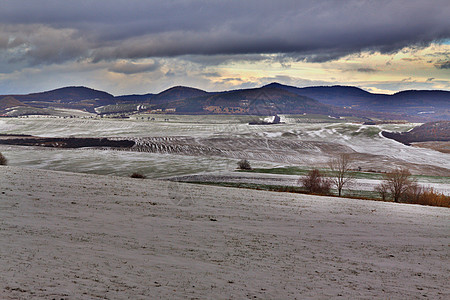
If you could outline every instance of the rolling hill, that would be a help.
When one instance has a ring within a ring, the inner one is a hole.
[[[450,142],[450,121],[443,121],[441,122],[434,122],[426,123],[422,125],[418,126],[407,132],[392,132],[382,131],[382,135],[386,137],[408,145],[414,142],[422,142],[435,141]]]
[[[286,113],[295,114],[304,113],[333,114],[333,108],[308,97],[300,96],[282,89],[267,87],[262,88],[239,90],[206,95],[177,101],[169,102],[163,105],[157,106],[163,109],[172,108],[181,113],[214,114],[244,114],[267,115]]]
[[[168,89],[162,92],[151,97],[150,102],[152,104],[161,104],[176,101],[192,98],[204,96],[208,95],[209,93],[205,91],[198,89],[189,87],[177,86]]]
[[[94,108],[100,106],[115,103],[115,99],[114,96],[108,93],[85,87],[65,87],[49,91],[24,95],[13,95],[11,96],[24,104],[32,107],[41,108],[55,107],[64,108],[68,108],[84,110],[94,112]]]
[[[273,83],[259,88],[247,89],[218,92],[210,92],[190,87],[176,86],[156,94],[114,96],[109,93],[85,87],[66,87],[49,91],[24,95],[0,95],[0,99],[6,98],[4,106],[17,105],[25,105],[33,108],[69,108],[101,113],[114,113],[133,112],[144,109],[164,111],[172,113],[204,114],[252,114],[265,115],[279,113],[288,114],[312,113],[339,116],[353,116],[361,118],[372,118],[416,121],[420,122],[442,120],[450,120],[450,91],[402,91],[392,95],[370,93],[359,88],[348,86],[322,86],[298,88],[277,83]]]
[[[180,86],[176,86],[163,91],[157,94],[148,93],[140,95],[136,94],[130,95],[124,95],[115,97],[116,101],[121,102],[132,102],[137,103],[156,104],[160,104],[169,102],[174,101],[201,96],[209,94],[208,92],[199,89],[188,87]]]
[[[335,106],[349,108],[364,111],[371,111],[388,113],[403,114],[411,117],[416,116],[426,118],[450,120],[450,92],[437,90],[414,90],[402,91],[391,95],[370,93],[359,88],[350,86],[330,86],[308,87],[301,88],[279,84],[280,83],[273,83],[266,86],[279,88],[300,95],[306,96],[317,100],[322,103]]]
[[[0,113],[4,113],[10,108],[22,106],[26,106],[26,105],[15,98],[11,96],[1,97],[0,95]]]

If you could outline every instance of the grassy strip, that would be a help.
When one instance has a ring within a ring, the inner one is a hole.
[[[259,190],[270,191],[284,192],[305,193],[306,195],[306,191],[303,188],[299,187],[290,186],[276,185],[258,184],[250,183],[223,182],[196,181],[186,181],[184,182],[198,184],[218,186],[227,187],[242,188]]]
[[[225,182],[218,182],[196,181],[185,181],[188,183],[193,183],[197,184],[217,186],[239,188],[251,189],[258,190],[278,192],[301,193],[299,194],[320,195],[307,192],[304,188],[297,186],[271,185],[263,184],[247,183]],[[372,191],[354,190],[346,190],[343,195],[343,197],[348,198],[360,199],[371,200],[381,200],[377,193]],[[338,197],[336,192],[332,194],[324,194],[320,196],[325,196]]]
[[[265,168],[254,168],[250,170],[235,170],[238,172],[263,173],[269,174],[290,175],[307,175],[311,169],[304,168],[298,167],[289,166],[287,167]],[[356,172],[351,172],[354,178],[363,179],[382,179],[383,173],[361,172]],[[328,170],[324,169],[318,169],[326,174],[332,174],[332,172]]]
[[[235,170],[238,172],[261,173],[271,174],[292,175],[306,175],[309,171],[309,169],[304,169],[299,167],[295,167],[289,166],[291,167],[286,167],[266,168],[254,168],[250,170]]]
[[[290,175],[307,175],[310,169],[300,167],[290,166],[285,167],[265,168],[254,168],[250,170],[235,170],[238,172],[261,173],[269,174]],[[450,184],[450,177],[442,176],[416,175],[411,176],[419,180],[424,180],[431,183],[437,183]],[[354,171],[356,172],[351,172],[352,176],[357,179],[363,179],[382,180],[385,173],[367,172],[362,172]],[[318,169],[326,174],[333,174],[329,170],[323,169]]]
[[[293,186],[288,186],[272,185],[247,183],[221,182],[187,181],[187,183],[191,183],[215,186],[250,189],[267,191],[278,192],[301,193],[299,194],[319,195],[309,193],[301,187]],[[403,203],[425,205],[429,206],[450,207],[450,203],[449,201],[450,197],[439,194],[427,193],[429,199],[416,200],[405,202]],[[379,194],[373,191],[355,190],[346,190],[342,197],[346,198],[379,201],[390,202],[394,202],[391,200],[382,200],[379,195]],[[339,197],[336,193],[334,194],[325,194],[319,196]]]

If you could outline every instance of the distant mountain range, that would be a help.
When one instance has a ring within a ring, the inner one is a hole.
[[[49,113],[50,108],[67,108],[84,110],[89,112],[104,113],[126,113],[141,110],[163,113],[206,114],[251,114],[260,115],[313,113],[335,116],[350,116],[385,119],[403,119],[415,121],[438,120],[450,120],[450,91],[407,90],[391,95],[370,93],[359,88],[348,86],[322,86],[301,88],[273,83],[259,88],[247,89],[218,92],[207,92],[196,88],[177,86],[166,90],[158,94],[151,94],[114,96],[106,92],[96,90],[85,87],[67,87],[45,92],[22,95],[0,95],[0,114],[14,115],[40,113]]]
[[[296,94],[306,96],[317,100],[323,103],[340,107],[350,107],[353,109],[402,114],[406,114],[412,116],[432,114],[438,119],[449,115],[450,111],[450,92],[438,90],[409,90],[396,93],[392,95],[380,94],[373,94],[356,87],[346,86],[324,86],[300,88],[273,83],[266,86],[281,88]]]

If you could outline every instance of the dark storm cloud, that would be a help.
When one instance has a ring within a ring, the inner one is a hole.
[[[288,54],[292,59],[313,62],[330,61],[346,55],[364,50],[387,52],[393,52],[410,45],[424,46],[432,41],[450,37],[450,7],[447,0],[429,0],[366,1],[358,0],[336,1],[312,1],[294,0],[290,1],[240,0],[221,1],[201,0],[144,1],[130,0],[64,0],[38,0],[34,1],[16,0],[3,0],[0,9],[0,49],[8,49],[10,57],[35,63],[54,63],[74,59],[91,59],[95,62],[126,58],[132,59],[189,55],[203,55],[210,56],[264,54]]]

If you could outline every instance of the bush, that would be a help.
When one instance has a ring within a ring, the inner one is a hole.
[[[145,179],[146,177],[145,175],[135,172],[129,177],[134,178]]]
[[[427,189],[422,189],[421,193],[420,193],[414,197],[404,197],[402,200],[407,203],[413,204],[417,204],[435,206],[446,207],[450,207],[450,196],[447,196],[442,193],[438,193],[436,192],[431,188]]]
[[[245,159],[241,160],[236,164],[238,164],[238,168],[242,170],[250,170],[252,169],[249,161]]]
[[[319,170],[315,169],[309,171],[307,175],[299,180],[299,181],[305,190],[311,193],[325,194],[329,194],[330,192],[331,184],[330,180],[329,180],[323,176]]]
[[[3,156],[4,155],[0,153],[0,165],[7,165],[7,159]]]

